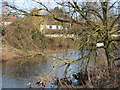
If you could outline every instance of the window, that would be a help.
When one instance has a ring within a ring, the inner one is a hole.
[[[52,29],[52,26],[49,26],[50,29]]]
[[[56,29],[59,29],[57,24]]]

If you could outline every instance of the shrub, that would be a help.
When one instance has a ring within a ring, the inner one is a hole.
[[[13,23],[5,28],[5,41],[10,45],[15,48],[19,49],[28,50],[28,51],[31,50],[35,50],[35,51],[45,47],[44,42],[44,37],[38,29],[32,22],[32,20],[36,17],[25,17],[27,18],[22,18],[22,19]]]

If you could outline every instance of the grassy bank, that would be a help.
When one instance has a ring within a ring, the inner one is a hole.
[[[45,37],[44,46],[45,44],[44,48],[40,48],[37,50],[32,49],[30,50],[19,49],[8,44],[7,43],[3,43],[2,52],[2,60],[3,60],[5,61],[10,59],[23,57],[37,54],[42,53],[46,54],[51,53],[62,52],[67,50],[76,49],[76,46],[79,44],[76,42],[77,41],[70,38],[58,38],[54,37],[56,38],[51,38]]]

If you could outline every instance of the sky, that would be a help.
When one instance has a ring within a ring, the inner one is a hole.
[[[10,3],[16,3],[14,4],[21,8],[31,8],[39,6],[36,4],[31,0],[0,0],[2,1],[6,1]],[[56,6],[56,2],[55,4],[54,0],[36,0],[34,1],[40,1],[46,4],[48,7],[53,8]],[[100,0],[73,0],[76,1],[88,1],[93,2],[98,1]],[[73,1],[71,0],[55,0],[56,1]],[[110,0],[112,2],[117,0]],[[101,0],[104,1],[105,1],[105,0]],[[106,0],[107,1],[109,0]]]
[[[36,3],[31,0],[0,0],[0,15],[2,12],[2,3],[3,1],[7,1],[10,5],[15,5],[17,8],[22,9],[28,11],[28,10],[32,10],[34,8],[39,8],[43,7],[41,6],[40,5]],[[53,1],[55,0],[38,0],[36,1],[40,1],[46,5],[48,6],[46,7],[49,7],[51,9],[55,8],[57,6],[55,2]]]
[[[39,8],[43,7],[41,6],[38,4],[37,4],[31,0],[0,0],[0,6],[1,8],[1,3],[2,1],[6,1],[10,4],[13,5],[13,3],[14,3],[16,7],[24,10],[30,10],[34,8]],[[55,8],[57,5],[54,1],[54,0],[35,0],[36,1],[40,1],[45,4],[45,5],[51,9]],[[75,1],[91,1],[89,2],[93,1],[92,2],[96,1],[100,1],[98,0],[73,0]],[[71,0],[55,0],[56,1],[73,1]],[[110,0],[112,2],[117,0]],[[1,12],[2,8],[1,10],[0,8],[0,14]]]
[[[41,6],[37,4],[31,0],[3,0],[6,1],[11,4],[15,3],[14,4],[18,7],[20,8],[27,9],[25,8],[30,9],[35,7],[39,7]],[[53,8],[56,6],[56,2],[55,4],[54,0],[37,0],[35,1],[40,1],[47,5],[48,7]]]

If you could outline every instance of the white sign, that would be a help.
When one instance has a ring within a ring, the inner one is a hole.
[[[104,43],[97,43],[96,46],[99,47],[104,46]]]

